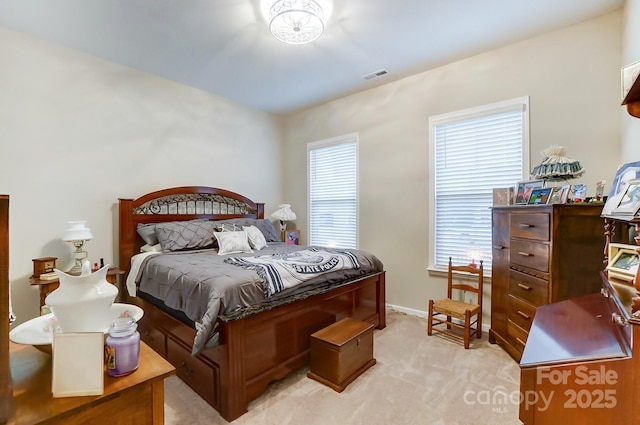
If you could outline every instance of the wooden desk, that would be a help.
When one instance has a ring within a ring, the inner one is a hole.
[[[51,392],[51,381],[52,369],[51,356],[27,345],[10,344],[10,361],[13,383],[14,415],[8,423],[17,425],[42,423],[71,425],[76,424],[107,424],[111,425],[138,424],[164,424],[164,379],[169,376],[175,374],[175,368],[141,341],[140,360],[139,368],[131,374],[124,377],[114,378],[105,374],[104,387],[104,394],[96,396],[53,398]]]
[[[30,279],[30,284],[39,286],[40,298],[40,307],[44,306],[47,295],[59,287],[59,279],[49,280],[41,280],[32,276]],[[106,276],[106,280],[110,283],[116,285],[119,291],[118,295],[116,298],[115,302],[119,302],[121,299],[123,290],[118,283],[118,276],[125,274],[126,272],[116,267],[109,269]]]

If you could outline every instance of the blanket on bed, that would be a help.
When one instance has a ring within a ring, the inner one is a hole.
[[[292,287],[327,272],[349,269],[356,269],[360,267],[356,256],[347,251],[334,250],[330,252],[319,248],[310,248],[305,250],[288,253],[279,253],[254,257],[231,257],[223,260],[227,263],[256,271],[264,281],[264,291],[267,298],[279,292]]]

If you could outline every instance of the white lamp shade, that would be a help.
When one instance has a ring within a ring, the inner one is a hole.
[[[66,241],[89,240],[93,238],[93,236],[90,229],[85,226],[86,221],[68,221],[69,227],[65,231],[62,240]]]
[[[295,220],[296,218],[296,214],[291,209],[291,208],[290,204],[280,204],[279,209],[272,214],[272,217],[282,221],[286,221]]]

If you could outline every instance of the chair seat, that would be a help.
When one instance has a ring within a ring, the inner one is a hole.
[[[443,314],[455,317],[459,319],[464,319],[466,310],[469,310],[472,316],[479,313],[481,307],[477,305],[449,299],[442,299],[440,300],[434,301],[433,308],[437,313]]]

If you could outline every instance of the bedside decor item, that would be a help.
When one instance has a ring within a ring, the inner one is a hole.
[[[323,15],[323,11],[320,5],[314,0],[279,0],[274,3],[270,9],[270,19],[269,28],[273,36],[280,41],[289,44],[305,44],[313,41],[320,37],[324,30]]]
[[[86,221],[68,221],[69,226],[64,233],[62,240],[72,243],[75,248],[74,255],[75,261],[74,266],[66,273],[73,275],[80,275],[82,270],[82,261],[89,256],[87,252],[82,250],[85,241],[91,240],[93,236],[90,229],[85,226]]]
[[[524,181],[518,182],[517,187],[516,196],[514,204],[518,205],[522,205],[527,204],[532,193],[536,189],[542,189],[544,186],[544,180],[532,180],[530,181]]]
[[[514,200],[514,187],[507,187],[505,188],[493,188],[493,206],[504,206],[513,204]]]
[[[36,278],[40,278],[42,275],[50,273],[54,270],[56,266],[56,262],[57,258],[55,257],[44,257],[40,258],[32,259],[33,263],[33,275],[32,277]]]
[[[534,168],[530,176],[533,179],[539,179],[552,181],[555,180],[565,180],[577,178],[583,175],[585,171],[580,162],[566,156],[566,148],[559,146],[551,146],[543,151],[544,158],[542,162]]]
[[[290,230],[285,232],[285,242],[290,245],[299,245],[299,241],[300,231],[298,230]]]
[[[285,234],[286,228],[286,222],[297,219],[296,213],[291,210],[291,204],[280,204],[279,209],[272,214],[272,216],[280,221],[281,238],[282,241],[286,242]]]
[[[84,260],[82,268],[82,272],[80,276],[71,275],[56,269],[59,279],[60,286],[46,297],[45,301],[55,316],[62,332],[90,332],[99,331],[109,327],[110,321],[109,311],[118,293],[118,289],[113,285],[107,282],[106,277],[109,265],[91,274],[89,260]]]
[[[140,335],[137,329],[136,321],[131,317],[125,317],[112,320],[109,330],[109,335],[106,339],[106,345],[105,349],[106,357],[106,368],[108,376],[118,377],[128,375],[137,369],[139,364],[140,342]]]

